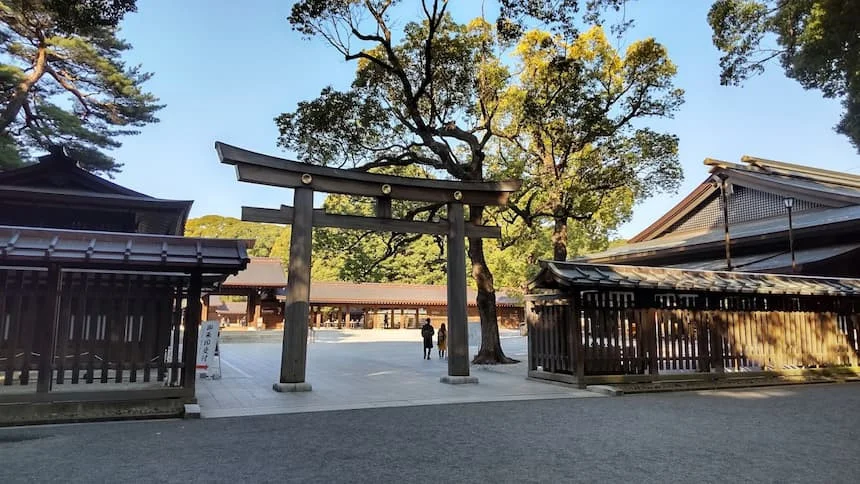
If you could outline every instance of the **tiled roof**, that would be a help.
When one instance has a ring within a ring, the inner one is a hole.
[[[222,285],[224,287],[244,287],[251,288],[258,287],[281,288],[286,287],[287,283],[287,279],[280,259],[274,258],[265,258],[253,257],[250,261],[246,269],[233,276],[229,277]]]
[[[41,266],[49,264],[58,264],[65,267],[114,269],[118,270],[173,271],[188,272],[196,269],[204,272],[233,273],[244,268],[248,260],[244,241],[229,239],[211,239],[156,235],[0,226],[0,263]]]
[[[218,295],[212,295],[209,299],[209,306],[210,310],[214,311],[218,314],[245,314],[247,311],[247,302],[243,301],[223,301]]]
[[[836,278],[733,272],[689,270],[636,266],[585,264],[568,262],[540,261],[542,270],[533,283],[533,288],[545,288],[558,285],[597,289],[602,288],[628,289],[639,288],[686,291],[700,291],[730,293],[744,293],[797,295],[860,296],[860,279]]]

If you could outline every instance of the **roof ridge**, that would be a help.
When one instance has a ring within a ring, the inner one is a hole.
[[[794,176],[847,186],[860,187],[860,175],[813,167],[809,166],[757,157],[745,155],[740,159],[751,166],[778,171],[787,171],[789,176]],[[849,180],[849,184],[844,182]]]

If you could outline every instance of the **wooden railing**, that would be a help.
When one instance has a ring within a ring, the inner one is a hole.
[[[860,353],[860,317],[855,314],[840,314],[833,312],[712,310],[668,308],[644,309],[624,307],[623,301],[615,304],[589,305],[575,309],[568,298],[531,302],[527,315],[529,338],[529,370],[570,376],[609,375],[657,375],[663,373],[749,371],[778,371],[802,368],[857,366]]]

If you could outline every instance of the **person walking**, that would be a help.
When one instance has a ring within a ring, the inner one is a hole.
[[[437,343],[439,358],[441,359],[446,356],[447,344],[447,331],[446,326],[443,322],[439,329],[437,339]]]
[[[430,323],[430,319],[428,317],[421,329],[421,333],[423,338],[424,352],[424,359],[431,360],[431,352],[433,348],[433,336],[435,331]]]

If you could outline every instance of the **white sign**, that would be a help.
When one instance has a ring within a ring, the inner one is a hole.
[[[198,340],[197,359],[196,369],[208,370],[214,360],[216,349],[218,343],[219,325],[218,321],[206,321],[201,323]]]

